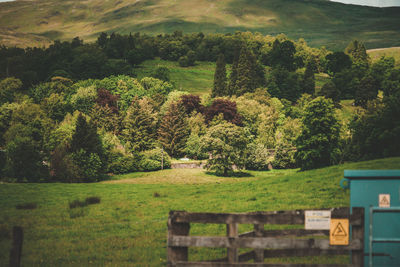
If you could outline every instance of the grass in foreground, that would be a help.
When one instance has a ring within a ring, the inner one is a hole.
[[[349,205],[349,192],[340,188],[339,183],[345,169],[392,169],[400,167],[400,158],[386,159],[340,165],[306,172],[298,172],[294,170],[276,170],[269,172],[248,172],[253,177],[237,178],[218,178],[199,169],[193,170],[168,170],[150,173],[134,173],[116,177],[120,180],[103,183],[89,184],[0,184],[0,266],[7,265],[11,241],[9,232],[15,224],[23,227],[25,236],[22,261],[22,266],[126,266],[130,265],[145,266],[164,266],[166,262],[167,217],[170,210],[185,210],[195,212],[240,212],[323,208],[345,206]],[[191,235],[225,235],[225,225],[214,225],[204,226],[196,223],[191,229]],[[203,260],[222,256],[225,250],[190,250],[191,260]],[[101,199],[100,203],[70,209],[68,204],[77,199],[82,200],[95,196]],[[36,203],[36,209],[16,209],[16,205],[20,205],[25,203]],[[242,232],[251,227],[244,225],[238,230]],[[346,258],[337,258],[338,262],[346,263]],[[311,257],[307,262],[316,262]]]

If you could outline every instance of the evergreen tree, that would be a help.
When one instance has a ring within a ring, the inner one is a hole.
[[[121,134],[124,141],[125,141],[128,148],[134,151],[142,151],[150,149],[154,147],[154,141],[156,133],[156,129],[157,117],[154,111],[152,106],[146,98],[140,100],[137,98],[135,98],[132,103],[130,107],[128,108],[127,113],[123,121],[123,129]]]
[[[75,131],[72,136],[71,144],[70,148],[71,152],[77,152],[83,149],[87,153],[93,153],[97,154],[102,157],[103,153],[102,143],[100,137],[97,132],[97,128],[95,124],[91,121],[87,122],[85,117],[80,113],[77,119]]]
[[[303,130],[299,137],[296,139],[297,150],[295,156],[297,165],[303,170],[318,168],[335,164],[337,160],[339,151],[339,140],[340,126],[335,116],[335,111],[331,100],[321,97],[317,97],[306,106],[305,114],[303,118]]]
[[[214,76],[214,84],[212,92],[212,97],[223,96],[229,95],[228,92],[227,87],[226,66],[225,59],[223,54],[219,54],[216,64],[216,68]]]
[[[231,68],[231,73],[229,79],[229,83],[228,92],[230,96],[235,94],[237,77],[238,75],[238,63],[239,59],[240,51],[238,48],[235,52],[233,62]]]
[[[347,54],[352,58],[353,62],[361,63],[364,64],[368,65],[370,59],[366,51],[364,44],[356,40],[351,41],[347,47],[346,46],[345,53]]]
[[[307,63],[305,71],[303,78],[302,84],[303,88],[303,93],[308,93],[306,94],[314,95],[315,87],[315,75],[314,77],[315,62],[312,60]]]
[[[367,104],[368,101],[376,98],[378,94],[379,86],[379,81],[376,80],[372,75],[368,74],[366,76],[362,78],[356,90],[355,95],[355,104],[363,107],[366,108]]]
[[[246,47],[248,46],[243,46],[241,50],[237,68],[237,78],[235,86],[235,90],[234,95],[242,95],[245,93],[253,92],[256,87],[255,79],[256,75],[256,59],[253,53]]]
[[[176,103],[172,103],[163,118],[160,124],[159,131],[158,129],[159,140],[166,152],[170,155],[174,157],[178,157],[182,155],[184,151],[188,135],[188,129],[186,121],[185,112],[184,108]]]
[[[341,95],[339,90],[336,86],[332,81],[328,81],[330,82],[325,83],[322,87],[319,95],[332,99],[335,105],[338,105],[340,101],[340,97]]]
[[[76,171],[77,181],[86,182],[90,182],[97,181],[99,177],[104,173],[106,161],[101,139],[97,132],[97,126],[91,121],[86,121],[86,118],[80,113],[77,119],[75,131],[72,136],[70,151],[72,152],[71,156],[74,164],[78,169]]]

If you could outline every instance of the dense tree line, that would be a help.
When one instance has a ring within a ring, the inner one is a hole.
[[[42,82],[48,81],[54,76],[60,76],[71,79],[74,81],[88,79],[100,79],[108,76],[121,74],[134,75],[134,67],[146,60],[158,57],[165,60],[178,61],[181,66],[189,66],[194,65],[196,61],[210,61],[215,62],[220,54],[224,54],[225,61],[230,65],[235,61],[240,61],[239,54],[243,57],[250,57],[264,64],[265,60],[273,62],[280,61],[280,50],[276,51],[274,40],[285,40],[282,44],[282,51],[285,51],[287,45],[292,49],[281,56],[290,57],[291,52],[296,51],[296,60],[299,59],[299,64],[306,61],[311,54],[321,59],[324,55],[322,50],[308,47],[302,39],[298,43],[288,40],[283,34],[275,37],[245,32],[238,32],[234,34],[205,34],[199,33],[187,34],[177,31],[172,34],[164,34],[156,36],[151,36],[138,33],[126,35],[101,33],[95,43],[84,43],[78,36],[71,41],[56,41],[47,48],[15,48],[0,47],[0,78],[15,77],[22,81],[25,89]],[[240,53],[245,48],[247,52]],[[285,58],[286,62],[291,60]]]
[[[295,43],[282,35],[275,37],[246,33],[205,35],[176,32],[171,35],[148,36],[137,34],[124,36],[116,34],[101,34],[96,43],[86,45],[77,37],[71,42],[56,42],[48,48],[21,49],[4,47],[0,49],[1,56],[0,105],[0,172],[2,177],[10,177],[22,181],[46,181],[87,182],[99,180],[107,173],[119,173],[156,170],[170,165],[170,157],[179,158],[185,156],[195,159],[209,159],[207,166],[221,175],[230,175],[233,163],[237,168],[265,170],[270,167],[311,169],[348,161],[400,155],[398,146],[400,118],[400,71],[393,58],[383,58],[372,64],[363,45],[357,41],[351,42],[344,52],[330,52],[323,49],[310,49],[302,39]],[[180,65],[192,64],[193,59],[217,61],[212,92],[201,97],[175,89],[169,78],[168,68],[160,67],[153,71],[152,76],[139,79],[134,78],[134,67],[142,61],[157,56],[165,59],[179,61]],[[358,111],[350,123],[338,119],[335,109],[340,107],[340,99],[353,99]],[[327,82],[316,90],[315,73],[326,72]]]

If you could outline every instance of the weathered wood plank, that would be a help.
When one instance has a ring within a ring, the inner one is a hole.
[[[332,255],[348,255],[350,251],[346,250],[332,250],[312,249],[275,249],[271,250],[264,250],[264,258],[288,257],[298,257],[311,256]]]
[[[228,224],[234,223],[245,224],[304,224],[304,211],[271,212],[267,212],[243,213],[191,213],[179,211],[177,212],[170,213],[170,217],[173,221],[180,222],[203,223]]]
[[[243,253],[238,256],[238,261],[241,262],[246,262],[251,260],[254,259],[254,251],[248,251],[250,252]],[[223,258],[207,261],[208,262],[228,262],[228,258],[226,257],[224,258]]]
[[[299,237],[304,236],[329,236],[329,230],[315,230],[297,229],[289,229],[285,230],[265,230],[262,232],[262,236],[267,237],[271,237],[290,236],[295,236]]]
[[[350,264],[342,264],[344,265],[336,264],[278,264],[256,263],[233,263],[211,262],[179,262],[173,266],[182,267],[191,267],[198,266],[203,267],[201,266],[212,267],[224,267],[231,266],[252,267],[256,267],[254,266],[261,267],[354,267],[354,265]]]
[[[177,247],[210,247],[233,248],[245,248],[268,249],[289,249],[287,248],[295,249],[314,248],[332,250],[358,250],[363,248],[359,239],[352,240],[348,246],[329,246],[329,240],[325,239],[298,239],[276,238],[238,238],[216,237],[192,236],[174,236],[168,240],[168,246]]]
[[[170,211],[170,219],[175,222],[207,223],[226,224],[236,223],[243,224],[304,224],[304,210],[296,210],[292,211],[281,211],[263,212],[241,213],[191,213],[184,211]],[[330,209],[332,213],[332,218],[350,218],[350,224],[354,220],[359,221],[359,218],[352,218],[349,212],[349,208],[346,207]]]
[[[238,249],[236,248],[232,248],[228,247],[227,250],[227,254],[228,262],[230,263],[234,263],[239,262],[238,259]],[[234,223],[235,224],[227,224],[227,237],[230,239],[239,237],[238,236],[238,224]]]
[[[299,237],[304,236],[329,236],[329,230],[316,230],[296,229],[286,229],[282,230],[261,230],[262,235],[260,236],[265,237],[272,237],[291,236],[295,236]],[[239,237],[256,237],[255,231],[250,231],[252,232],[248,232],[240,234]]]
[[[167,261],[169,266],[175,262],[180,261],[187,261],[188,259],[188,247],[186,246],[173,246],[175,247],[168,246]],[[170,220],[169,218],[168,223],[168,240],[169,240],[173,237],[181,236],[185,236],[189,235],[190,228],[190,224],[188,223],[177,223]]]
[[[19,267],[21,262],[22,249],[23,243],[23,228],[18,226],[14,226],[13,229],[13,238],[12,247],[10,251],[9,266],[12,267]]]
[[[254,252],[254,262],[259,263],[265,262],[264,261],[264,250],[262,249],[255,249]],[[255,237],[259,237],[257,238],[263,237],[264,227],[264,225],[262,224],[256,224],[255,223],[254,228]]]
[[[352,239],[359,239],[362,246],[364,246],[364,208],[360,208],[354,207],[352,213],[353,217],[359,217],[361,221],[359,225],[352,225]],[[361,249],[361,251],[352,251],[351,258],[352,256],[352,264],[356,265],[357,266],[364,266],[364,253]]]

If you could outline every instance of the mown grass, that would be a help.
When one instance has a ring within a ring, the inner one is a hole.
[[[180,67],[178,62],[168,61],[157,59],[154,60],[148,60],[144,62],[136,69],[136,73],[139,78],[145,77],[150,75],[156,68],[161,66],[166,67],[170,70],[170,74],[171,82],[174,84],[176,89],[189,92],[195,94],[199,95],[207,93],[211,93],[211,91],[213,84],[215,68],[215,62],[196,62],[196,66],[186,67]]]
[[[167,217],[170,210],[185,210],[195,212],[240,212],[280,210],[329,208],[349,205],[349,192],[340,188],[339,183],[345,169],[391,169],[400,167],[400,158],[385,159],[356,163],[352,163],[304,172],[293,170],[276,170],[268,172],[247,172],[252,176],[243,178],[218,178],[199,169],[193,170],[167,170],[150,173],[135,173],[116,177],[118,181],[89,184],[63,184],[59,183],[45,184],[0,184],[0,266],[7,265],[11,241],[9,232],[15,224],[24,227],[24,243],[22,261],[22,266],[129,266],[164,266],[166,262]],[[225,225],[211,225],[207,226],[196,224],[191,229],[191,235],[225,235]],[[219,249],[212,250],[190,249],[191,259],[196,260],[215,258],[223,256],[225,252]],[[92,196],[102,198],[99,204],[69,209],[69,203],[76,199],[81,200]],[[15,209],[16,205],[30,202],[38,204],[35,210],[25,210]],[[240,227],[241,232],[246,231],[251,226],[245,225]],[[347,257],[335,259],[339,262],[346,262]],[[313,257],[306,262],[316,262]]]

